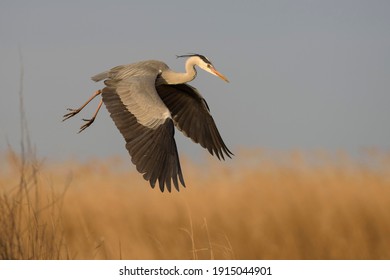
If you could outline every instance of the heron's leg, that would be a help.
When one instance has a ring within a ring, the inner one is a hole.
[[[85,106],[97,96],[101,94],[102,91],[101,90],[97,90],[82,106],[76,109],[73,109],[69,108],[66,110],[71,111],[63,116],[63,121],[64,121],[74,116],[80,112]]]
[[[103,103],[103,99],[101,99],[97,108],[92,118],[90,119],[83,119],[83,121],[87,122],[82,126],[81,126],[79,131],[78,133],[82,132],[84,130],[91,125],[94,121]]]

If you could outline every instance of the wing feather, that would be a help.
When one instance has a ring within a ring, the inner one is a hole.
[[[170,111],[175,124],[184,134],[192,139],[195,143],[199,143],[202,147],[206,148],[212,155],[216,155],[218,159],[225,159],[224,155],[231,157],[233,154],[227,147],[224,142],[209,111],[208,105],[198,91],[193,87],[187,84],[165,85],[160,85],[156,88],[159,95]]]
[[[169,192],[171,191],[172,181],[175,188],[179,190],[178,177],[184,188],[185,185],[180,165],[177,148],[174,138],[174,124],[168,109],[157,94],[155,87],[155,78],[151,77],[140,76],[121,80],[105,80],[106,87],[102,91],[103,100],[114,122],[126,141],[126,147],[136,168],[150,184],[154,188],[158,180],[160,190],[164,191],[165,187]]]

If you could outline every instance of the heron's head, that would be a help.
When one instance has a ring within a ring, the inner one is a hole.
[[[212,74],[218,77],[227,82],[229,82],[227,78],[222,74],[218,71],[217,71],[211,62],[208,58],[202,55],[198,54],[190,54],[186,55],[177,56],[178,58],[181,57],[190,57],[195,59],[195,64],[199,66],[199,68],[203,69],[203,70]]]

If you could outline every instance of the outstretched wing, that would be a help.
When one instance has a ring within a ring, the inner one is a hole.
[[[160,85],[156,88],[159,95],[170,111],[173,119],[176,125],[184,134],[192,139],[195,143],[199,143],[202,147],[206,148],[212,155],[215,154],[220,159],[224,159],[224,154],[231,158],[233,154],[227,147],[223,141],[212,117],[210,114],[208,106],[205,100],[195,88],[187,84],[165,85]]]
[[[126,141],[126,147],[137,169],[150,184],[154,188],[156,182],[158,179],[161,191],[164,191],[164,186],[171,192],[171,181],[177,190],[179,190],[178,179],[185,188],[176,145],[174,138],[174,124],[169,111],[158,95],[155,88],[155,83],[156,75],[144,75],[118,80],[114,80],[110,79],[105,81],[106,86],[102,91],[103,100],[114,122]]]

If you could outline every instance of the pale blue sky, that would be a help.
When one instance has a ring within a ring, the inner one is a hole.
[[[103,86],[90,81],[91,76],[114,66],[149,59],[162,59],[176,71],[183,70],[184,59],[176,59],[175,55],[196,52],[208,56],[217,68],[232,82],[226,83],[206,73],[199,73],[197,79],[191,83],[201,92],[208,102],[217,125],[226,143],[233,152],[240,148],[255,147],[276,150],[300,149],[305,150],[322,149],[331,151],[342,150],[353,153],[370,146],[389,151],[390,144],[390,1],[361,1],[357,0],[317,1],[313,0],[277,1],[81,1],[2,1],[0,6],[0,151],[6,150],[8,142],[19,149],[19,123],[18,98],[20,65],[17,46],[22,49],[25,72],[24,89],[26,112],[28,116],[32,140],[41,156],[58,159],[74,156],[85,158],[96,156],[127,155],[122,138],[104,108],[93,125],[81,134],[77,134],[83,118],[90,117],[98,102],[91,104],[84,112],[62,124],[61,120],[66,108],[79,106],[96,90]],[[176,132],[179,154],[195,155],[204,150]]]

